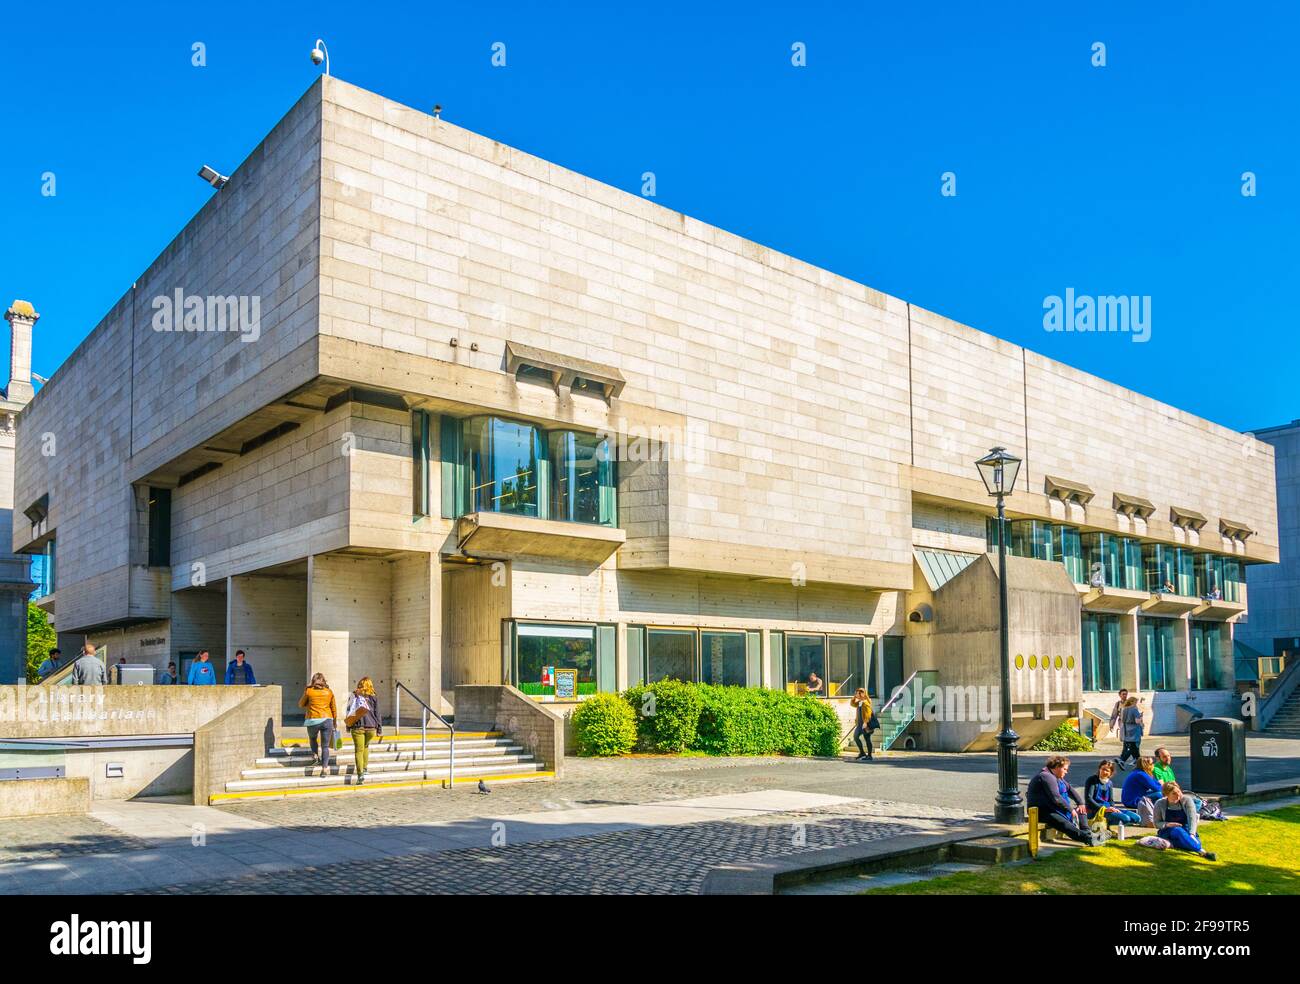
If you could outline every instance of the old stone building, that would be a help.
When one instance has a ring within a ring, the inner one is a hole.
[[[1278,559],[1272,449],[1217,425],[327,76],[314,85],[103,319],[19,418],[15,550],[35,554],[57,543],[58,584],[44,600],[60,632],[83,633],[133,662],[186,663],[201,646],[221,659],[244,647],[261,681],[283,684],[287,709],[313,671],[342,686],[366,673],[387,689],[397,680],[446,707],[455,684],[503,681],[558,705],[556,670],[577,669],[575,698],[667,676],[814,692],[838,702],[861,685],[882,696],[913,676],[980,703],[996,683],[997,571],[988,559],[990,502],[972,463],[996,444],[1025,458],[1009,509],[1016,726],[1029,738],[1128,685],[1154,701],[1158,730],[1176,727],[1176,704],[1231,711],[1233,625],[1246,609],[1243,566]],[[915,724],[912,736],[930,747],[977,748],[990,734],[971,710]],[[40,434],[57,434],[58,454],[40,455]]]

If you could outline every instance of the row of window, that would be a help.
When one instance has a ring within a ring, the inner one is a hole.
[[[761,685],[762,637],[758,630],[637,626],[627,626],[628,686],[670,679],[726,686],[757,686]],[[861,686],[874,694],[902,683],[902,638],[885,637],[885,688],[878,686],[875,669],[875,637],[849,634],[774,631],[770,633],[769,675],[792,693],[825,697],[849,697]],[[507,630],[511,680],[524,693],[538,697],[555,694],[554,672],[560,669],[577,670],[577,695],[615,691],[616,626],[606,624],[584,625],[549,623],[509,622]]]
[[[1082,532],[1073,526],[1036,520],[1008,521],[1008,550],[1012,555],[1062,562],[1076,584],[1236,601],[1241,601],[1244,572],[1240,561],[1204,551],[1158,543],[1142,543],[1137,539],[1098,532]],[[998,520],[991,518],[987,521],[987,543],[990,551],[996,551],[998,543]]]
[[[617,526],[617,494],[616,461],[607,437],[570,429],[544,430],[533,424],[494,416],[479,416],[462,419],[413,411],[414,511],[417,516],[431,515],[429,481],[435,421],[441,457],[442,517],[453,518],[479,511],[506,513],[546,519],[611,526]]]
[[[1083,691],[1117,691],[1123,684],[1121,646],[1121,626],[1119,616],[1084,612],[1081,620]],[[1180,624],[1177,620],[1157,618],[1138,617],[1138,690],[1173,691],[1177,686],[1175,631]],[[1191,656],[1189,688],[1195,690],[1221,689],[1229,685],[1230,675],[1225,662],[1228,650],[1225,646],[1226,631],[1222,622],[1192,620],[1189,624]]]

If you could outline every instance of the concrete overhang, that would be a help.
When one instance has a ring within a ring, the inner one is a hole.
[[[1247,606],[1243,603],[1235,602],[1222,599],[1204,599],[1198,607],[1191,611],[1191,617],[1199,619],[1220,620],[1225,621],[1245,613]]]
[[[1112,587],[1103,587],[1097,588],[1084,585],[1077,585],[1084,609],[1090,611],[1128,613],[1137,609],[1145,602],[1149,601],[1151,596],[1146,591],[1137,591]]]
[[[456,540],[460,552],[473,558],[506,560],[523,555],[602,563],[626,541],[626,533],[621,529],[589,524],[547,520],[504,513],[479,512],[461,517],[456,525]]]
[[[1202,604],[1202,600],[1196,597],[1156,593],[1151,595],[1141,606],[1142,610],[1147,613],[1176,615],[1192,611]]]

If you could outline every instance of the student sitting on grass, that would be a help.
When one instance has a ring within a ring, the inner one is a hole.
[[[1144,826],[1154,826],[1154,803],[1162,794],[1161,784],[1153,777],[1153,759],[1147,756],[1143,756],[1138,759],[1138,768],[1134,769],[1125,780],[1121,790],[1122,805],[1137,812]]]
[[[1064,756],[1052,756],[1046,762],[1042,771],[1030,781],[1027,791],[1027,806],[1037,807],[1040,819],[1050,827],[1081,843],[1095,845],[1096,841],[1087,826],[1088,821],[1086,809],[1077,791],[1065,781],[1071,759]]]
[[[1168,841],[1174,848],[1196,853],[1210,861],[1218,860],[1216,854],[1204,850],[1197,836],[1198,820],[1197,811],[1193,809],[1190,796],[1185,795],[1176,782],[1165,782],[1162,789],[1163,796],[1155,802],[1154,817],[1158,836]]]
[[[1088,779],[1085,788],[1085,802],[1091,816],[1095,816],[1103,810],[1107,821],[1135,825],[1140,823],[1140,816],[1132,810],[1115,807],[1112,777],[1114,773],[1114,762],[1104,758],[1099,764],[1097,773]]]

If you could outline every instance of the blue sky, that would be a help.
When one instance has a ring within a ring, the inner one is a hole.
[[[194,174],[201,163],[232,171],[319,73],[307,57],[316,36],[327,39],[334,75],[419,108],[442,103],[446,119],[629,191],[639,191],[644,170],[656,173],[658,202],[1234,428],[1250,429],[1300,418],[1300,355],[1291,300],[1300,294],[1297,93],[1293,46],[1300,20],[1292,4],[1130,3],[657,3],[302,4],[228,2],[215,8],[186,4],[15,6],[6,11],[0,115],[8,145],[0,160],[0,205],[8,227],[0,245],[0,302],[26,297],[41,311],[34,352],[35,371],[50,375],[212,193]],[[1141,345],[1125,334],[1049,333],[1043,327],[1043,300],[1071,288],[1079,294],[1150,296],[1151,338]],[[806,44],[807,66],[791,65],[793,43]],[[956,196],[941,195],[942,173],[956,174]],[[491,65],[492,44],[505,43],[506,67]],[[190,64],[194,42],[206,45],[206,67]],[[1256,174],[1256,196],[1241,195],[1245,171]],[[1106,44],[1106,66],[1090,64],[1097,41]],[[56,195],[42,195],[44,173],[54,173]]]

